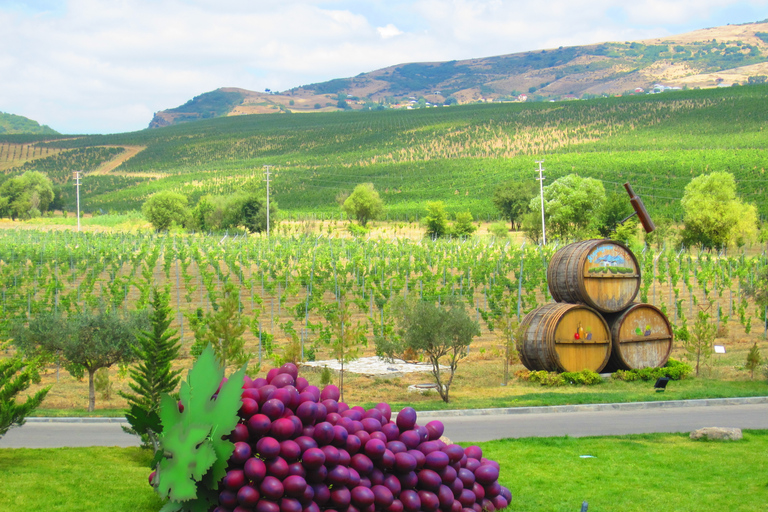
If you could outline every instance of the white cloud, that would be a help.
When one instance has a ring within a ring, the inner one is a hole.
[[[384,39],[388,39],[403,34],[403,32],[391,23],[383,27],[377,27],[377,30],[380,36]]]
[[[714,16],[736,6],[753,9],[768,8],[768,0],[640,0],[630,3],[617,0],[514,2],[502,0],[415,0],[411,1],[351,0],[126,0],[111,2],[98,0],[44,1],[29,3],[22,9],[0,5],[0,110],[26,116],[65,132],[112,132],[144,128],[155,111],[180,105],[195,95],[224,86],[277,90],[347,76],[405,62],[449,60],[505,54],[532,49],[662,36],[688,23],[693,28],[746,21],[739,19],[714,20]]]

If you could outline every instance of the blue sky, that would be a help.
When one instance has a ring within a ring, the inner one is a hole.
[[[0,111],[26,116],[64,133],[112,133],[144,129],[156,111],[177,106],[196,95],[224,86],[258,90],[281,90],[335,78],[346,77],[400,63],[453,60],[572,45],[661,37],[709,27],[768,19],[768,0],[548,0],[536,1],[476,0],[271,0],[0,0]]]

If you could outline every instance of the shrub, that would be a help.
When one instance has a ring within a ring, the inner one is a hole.
[[[688,376],[693,370],[691,366],[685,363],[680,362],[674,359],[670,358],[664,367],[627,370],[618,370],[612,376],[613,379],[629,382],[640,380],[645,381],[654,381],[661,377],[667,377],[673,380],[681,380]]]

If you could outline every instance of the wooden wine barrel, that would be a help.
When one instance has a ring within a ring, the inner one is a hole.
[[[640,267],[634,254],[624,245],[618,242],[609,240],[588,240],[567,245],[555,253],[549,264],[547,272],[548,286],[553,299],[558,302],[575,303],[582,303],[606,313],[611,313],[623,310],[635,299],[640,287]]]
[[[604,315],[610,330],[612,339],[612,353],[605,370],[611,372],[621,369],[625,370],[638,369],[649,367],[660,367],[666,364],[671,352],[673,343],[673,333],[671,325],[665,314],[653,305],[640,303],[634,303],[622,312]]]
[[[577,304],[550,303],[527,314],[520,325],[523,332],[517,346],[522,363],[530,370],[563,371],[579,371],[586,369],[598,372],[607,364],[611,350],[610,332],[605,321],[598,312],[588,306]]]

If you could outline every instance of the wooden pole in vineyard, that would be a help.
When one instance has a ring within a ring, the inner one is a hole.
[[[79,192],[80,184],[80,171],[74,171],[74,175],[76,188],[77,208],[77,231],[80,232],[80,196]]]
[[[266,210],[266,216],[267,222],[266,220],[267,227],[266,225],[267,238],[270,234],[270,194],[269,189],[270,177],[270,173],[271,165],[264,165],[265,172],[266,176],[266,193],[267,197]]]

